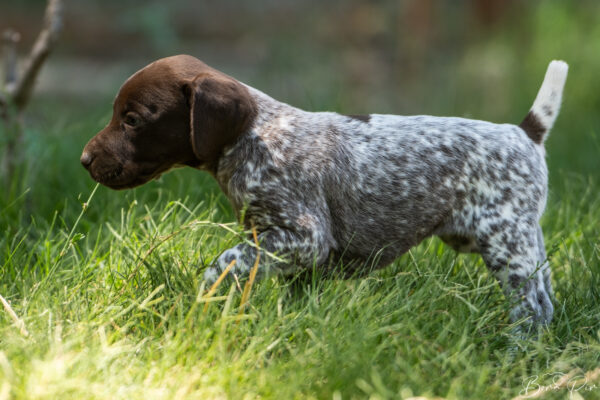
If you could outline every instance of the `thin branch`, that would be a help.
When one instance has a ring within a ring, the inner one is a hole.
[[[23,109],[29,100],[33,90],[37,76],[45,60],[50,53],[57,40],[60,31],[62,27],[62,0],[48,0],[44,20],[44,25],[34,45],[26,62],[23,72],[12,93],[14,103],[18,109]]]
[[[20,39],[20,34],[14,30],[6,29],[2,36],[4,59],[4,84],[0,86],[0,118],[6,119],[8,114],[9,99],[7,97],[8,90],[13,90],[18,77],[17,70],[17,44]]]
[[[8,29],[3,32],[4,62],[4,82],[7,89],[14,86],[18,78],[17,69],[17,45],[20,40],[20,34],[12,29]]]
[[[3,92],[1,90],[0,92],[0,118],[6,118],[6,109],[8,106],[8,102]]]

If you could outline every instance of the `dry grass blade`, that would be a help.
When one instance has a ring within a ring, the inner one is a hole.
[[[233,259],[229,264],[223,271],[219,277],[211,287],[207,293],[202,299],[205,300],[211,297],[216,291],[218,287],[235,264],[237,260]],[[209,304],[207,301],[204,307],[203,312],[206,312]]]
[[[253,236],[257,251],[257,254],[254,265],[250,272],[249,278],[244,287],[241,301],[239,311],[240,316],[243,312],[247,302],[250,295],[253,284],[256,277],[257,272],[260,259],[260,250],[258,241],[256,228],[252,227]]]
[[[4,297],[0,295],[0,301],[3,305],[5,309],[10,316],[11,317],[18,328],[20,332],[23,336],[28,337],[29,333],[26,328],[24,323],[17,315],[11,307],[9,303],[6,301]]]

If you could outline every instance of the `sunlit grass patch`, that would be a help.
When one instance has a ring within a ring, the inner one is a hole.
[[[2,345],[0,356],[0,391],[16,398],[256,398],[338,398],[434,396],[457,398],[490,396],[504,398],[518,395],[531,375],[540,375],[540,384],[550,384],[553,374],[593,371],[600,359],[597,283],[599,274],[597,226],[586,222],[598,216],[597,198],[587,197],[576,184],[572,191],[561,192],[561,199],[551,198],[544,224],[550,226],[547,237],[557,296],[555,320],[538,340],[531,339],[518,353],[510,352],[512,329],[502,293],[478,256],[459,256],[436,239],[429,239],[387,268],[363,278],[286,280],[275,278],[256,283],[245,301],[242,288],[227,280],[210,297],[201,277],[204,268],[222,251],[241,240],[244,234],[236,224],[213,222],[214,204],[197,203],[185,199],[163,203],[163,199],[142,204],[134,199],[115,216],[82,233],[55,224],[34,236],[25,232],[7,242],[1,289],[30,334],[26,338],[6,313],[0,314]],[[63,247],[67,249],[58,267],[52,268]],[[549,395],[561,396],[568,392],[564,387]],[[92,198],[89,208],[97,206]]]

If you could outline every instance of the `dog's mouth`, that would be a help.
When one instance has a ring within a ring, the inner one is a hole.
[[[123,172],[123,165],[117,165],[117,167],[107,171],[96,174],[90,171],[93,179],[102,184],[106,184],[107,185],[111,182],[118,180],[121,176]]]
[[[158,179],[167,168],[153,167],[145,168],[138,171],[140,172],[128,170],[122,165],[119,165],[108,171],[100,173],[93,173],[91,170],[90,173],[93,179],[103,185],[115,190],[120,190],[132,188],[142,185],[153,179]]]

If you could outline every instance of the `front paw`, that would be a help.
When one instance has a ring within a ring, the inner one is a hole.
[[[213,264],[212,266],[206,269],[203,276],[205,281],[209,285],[213,285],[227,268],[235,259],[235,263],[236,262],[227,275],[231,277],[234,272],[235,274],[234,268],[235,269],[241,258],[241,252],[235,247],[223,252]]]
[[[215,267],[209,267],[204,271],[203,278],[207,285],[207,287],[211,287],[217,280],[220,275],[220,274],[219,270]]]

